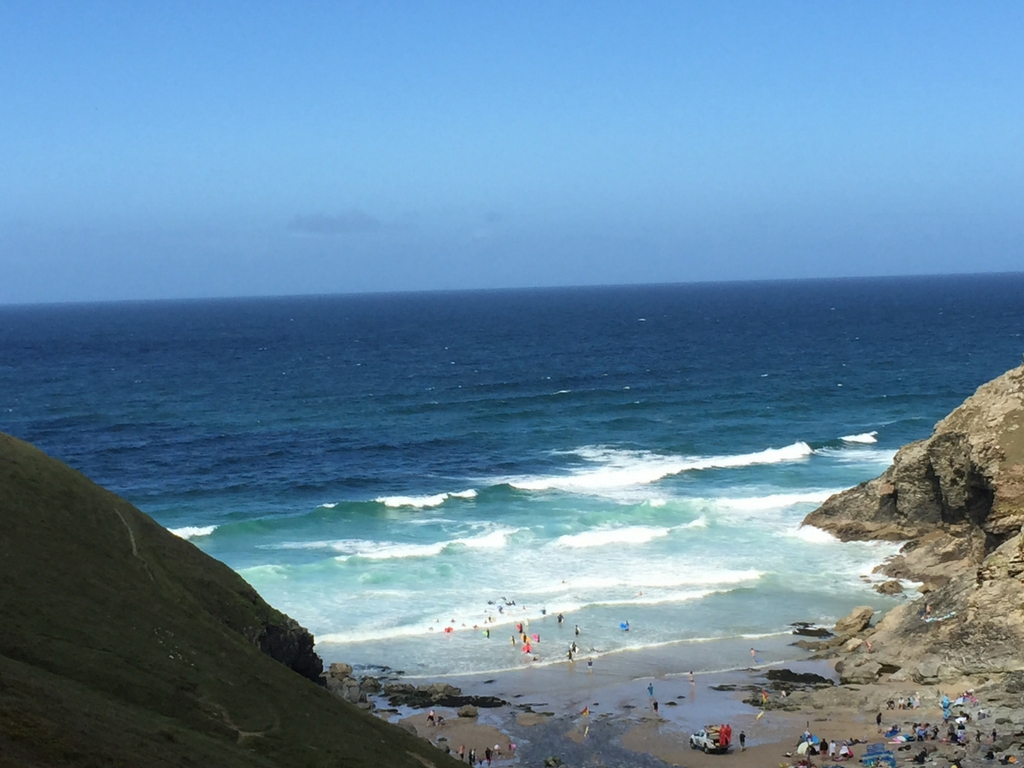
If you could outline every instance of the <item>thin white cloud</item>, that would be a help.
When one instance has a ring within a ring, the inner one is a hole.
[[[357,209],[335,215],[315,214],[294,216],[288,226],[289,231],[297,234],[323,236],[333,236],[364,233],[379,230],[382,225],[378,219]]]

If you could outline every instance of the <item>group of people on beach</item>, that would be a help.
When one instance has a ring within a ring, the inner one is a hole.
[[[475,747],[467,750],[464,744],[459,746],[455,754],[460,761],[468,761],[470,765],[485,764],[489,767],[492,763],[492,759],[501,759],[502,751],[499,744],[495,744],[493,748],[486,746],[482,757],[478,757]],[[516,746],[514,743],[510,742],[508,750],[510,757],[514,755]]]

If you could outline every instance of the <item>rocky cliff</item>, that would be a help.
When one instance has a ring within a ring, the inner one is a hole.
[[[866,682],[883,674],[928,683],[964,676],[985,676],[1024,669],[1024,440],[1024,366],[1013,369],[983,386],[941,422],[928,439],[902,447],[883,475],[830,498],[803,521],[845,539],[882,539],[907,541],[900,554],[879,569],[890,576],[921,582],[922,598],[891,611],[864,637],[869,641],[839,665],[845,678]]]

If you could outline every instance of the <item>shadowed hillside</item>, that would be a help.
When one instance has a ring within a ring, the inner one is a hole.
[[[22,441],[0,434],[0,765],[51,766],[244,766],[411,766],[456,764],[432,746],[337,699],[318,684],[322,664],[312,649],[313,638],[290,618],[268,606],[248,584],[226,566],[173,535],[125,501]]]

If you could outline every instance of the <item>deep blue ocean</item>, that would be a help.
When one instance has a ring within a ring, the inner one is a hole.
[[[510,640],[515,623],[528,619],[540,664],[561,662],[569,636],[554,616],[580,627],[584,653],[776,635],[798,620],[832,621],[857,604],[893,605],[871,590],[871,568],[896,549],[892,544],[841,543],[798,523],[828,495],[881,473],[900,444],[928,436],[933,425],[984,382],[1021,363],[1024,341],[1024,274],[1005,275],[0,307],[0,429],[33,443],[114,491],[243,575],[266,599],[314,631],[326,660],[385,664],[421,674],[485,671],[531,664]]]

